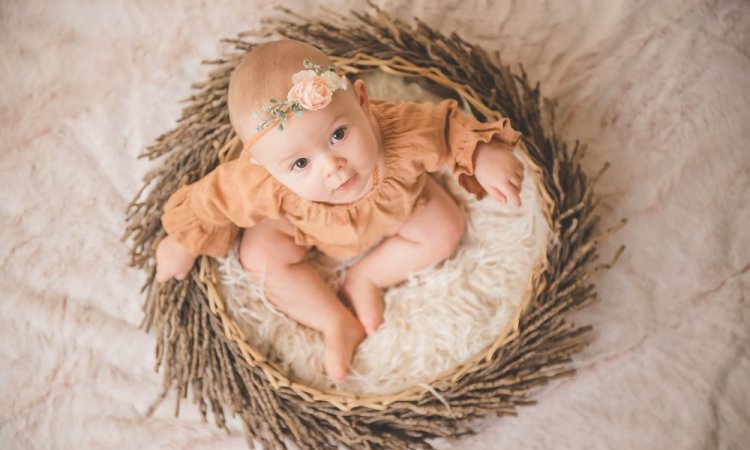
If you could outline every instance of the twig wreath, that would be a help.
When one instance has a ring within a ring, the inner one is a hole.
[[[190,97],[176,128],[162,135],[140,155],[151,160],[162,157],[162,163],[145,176],[143,186],[127,209],[127,227],[123,239],[131,240],[130,264],[147,272],[144,328],[157,330],[156,369],[164,368],[164,398],[171,387],[177,390],[176,414],[189,389],[205,420],[210,409],[218,426],[225,428],[225,407],[243,420],[247,434],[269,448],[283,448],[287,438],[303,449],[335,448],[339,443],[354,448],[383,449],[432,448],[427,439],[463,434],[469,419],[490,415],[516,415],[515,406],[536,403],[528,397],[534,388],[554,379],[572,375],[571,357],[587,345],[586,334],[592,327],[574,325],[565,319],[566,313],[586,307],[598,298],[589,277],[597,270],[609,268],[623,250],[619,249],[612,263],[595,266],[598,242],[614,230],[596,234],[596,202],[592,188],[607,166],[590,179],[579,165],[586,148],[577,141],[571,148],[555,136],[553,104],[545,98],[542,106],[538,82],[532,89],[522,66],[518,76],[501,63],[497,53],[492,55],[452,34],[449,38],[418,21],[413,29],[371,5],[375,14],[355,13],[345,18],[330,11],[325,20],[311,21],[283,8],[287,18],[270,20],[264,33],[242,33],[235,39],[223,40],[234,48],[223,58],[205,63],[217,66],[206,81],[192,85],[199,92]],[[527,296],[510,327],[495,342],[470,360],[431,382],[389,395],[357,395],[345,392],[322,392],[291,378],[247,341],[227,310],[218,287],[214,259],[200,257],[187,280],[156,283],[154,257],[157,243],[166,235],[159,220],[168,197],[181,186],[200,179],[220,163],[238,156],[241,145],[230,125],[225,101],[231,71],[260,38],[272,36],[304,40],[330,55],[338,70],[350,75],[377,69],[401,77],[419,77],[464,97],[477,114],[490,121],[506,116],[523,135],[522,140],[535,167],[553,239],[547,246],[544,261],[532,275]]]

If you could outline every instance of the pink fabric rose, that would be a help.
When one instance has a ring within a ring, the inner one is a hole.
[[[312,70],[304,70],[294,74],[292,78],[293,86],[289,92],[287,98],[289,102],[299,101],[300,106],[305,109],[314,111],[324,108],[331,102],[333,91],[329,84],[328,80],[318,75]]]

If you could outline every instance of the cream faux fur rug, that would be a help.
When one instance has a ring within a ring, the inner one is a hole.
[[[383,326],[359,346],[352,363],[352,371],[341,385],[333,385],[323,373],[323,347],[321,334],[298,324],[279,311],[266,299],[260,286],[252,281],[238,261],[236,247],[228,257],[220,259],[219,269],[224,296],[250,343],[279,362],[293,377],[321,390],[341,389],[353,392],[386,394],[421,384],[464,362],[495,341],[513,318],[526,292],[532,269],[544,259],[549,230],[542,211],[544,204],[538,196],[535,173],[527,170],[522,189],[522,208],[505,206],[490,198],[478,202],[459,187],[447,171],[436,176],[467,211],[469,227],[455,255],[437,267],[412,274],[406,281],[387,290],[384,298],[386,306]],[[382,73],[365,77],[370,95],[376,98],[420,100],[436,100],[414,83],[406,84]],[[346,268],[357,260],[337,261],[315,252],[307,259],[321,273],[334,292]]]
[[[414,16],[446,33],[457,32],[466,40],[500,52],[506,64],[523,63],[532,82],[540,81],[543,95],[557,99],[558,131],[565,140],[580,139],[589,145],[586,168],[594,174],[606,160],[612,164],[597,186],[604,229],[626,216],[630,222],[599,249],[605,263],[623,243],[627,248],[614,269],[594,275],[601,301],[573,317],[577,324],[593,324],[592,345],[573,359],[579,374],[534,392],[535,405],[518,409],[518,417],[489,418],[474,424],[477,434],[438,444],[443,449],[744,449],[750,441],[750,226],[750,4],[745,0],[556,0],[541,2],[458,0],[412,1],[374,0],[389,13],[409,23]],[[143,273],[126,268],[127,248],[119,239],[124,229],[124,209],[141,184],[141,176],[155,164],[135,158],[148,143],[174,126],[190,83],[205,79],[208,69],[198,62],[221,54],[218,38],[255,28],[279,4],[314,17],[321,12],[316,4],[302,0],[130,1],[0,1],[0,263],[0,446],[4,449],[118,449],[245,450],[247,446],[238,420],[229,420],[230,434],[202,421],[189,400],[182,404],[179,418],[173,417],[173,392],[149,419],[143,415],[161,390],[161,374],[153,373],[155,336],[140,331]],[[366,9],[365,1],[327,0],[326,6],[339,11]]]

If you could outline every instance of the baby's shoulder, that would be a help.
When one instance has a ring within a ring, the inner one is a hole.
[[[372,99],[374,114],[382,121],[381,126],[385,125],[386,130],[396,134],[410,134],[420,131],[433,131],[444,126],[447,118],[456,106],[456,100],[446,99],[439,102],[433,102],[429,101],[421,102],[404,101],[392,102],[384,100]]]
[[[252,162],[244,151],[237,158],[220,163],[213,171],[213,176],[221,178],[234,185],[244,187],[260,185],[269,182],[270,174],[259,164]]]
[[[224,195],[238,197],[256,207],[262,207],[271,205],[275,208],[280,205],[283,192],[281,184],[260,164],[252,161],[245,152],[235,159],[224,162],[218,166],[216,170],[218,177],[222,179],[221,183],[225,186]]]

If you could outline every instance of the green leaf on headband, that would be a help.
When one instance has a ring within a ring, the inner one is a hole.
[[[282,124],[279,124],[278,126],[278,130],[280,131],[284,131],[282,130],[284,129]]]
[[[272,103],[278,103],[277,99],[276,99],[272,97],[270,100]]]

